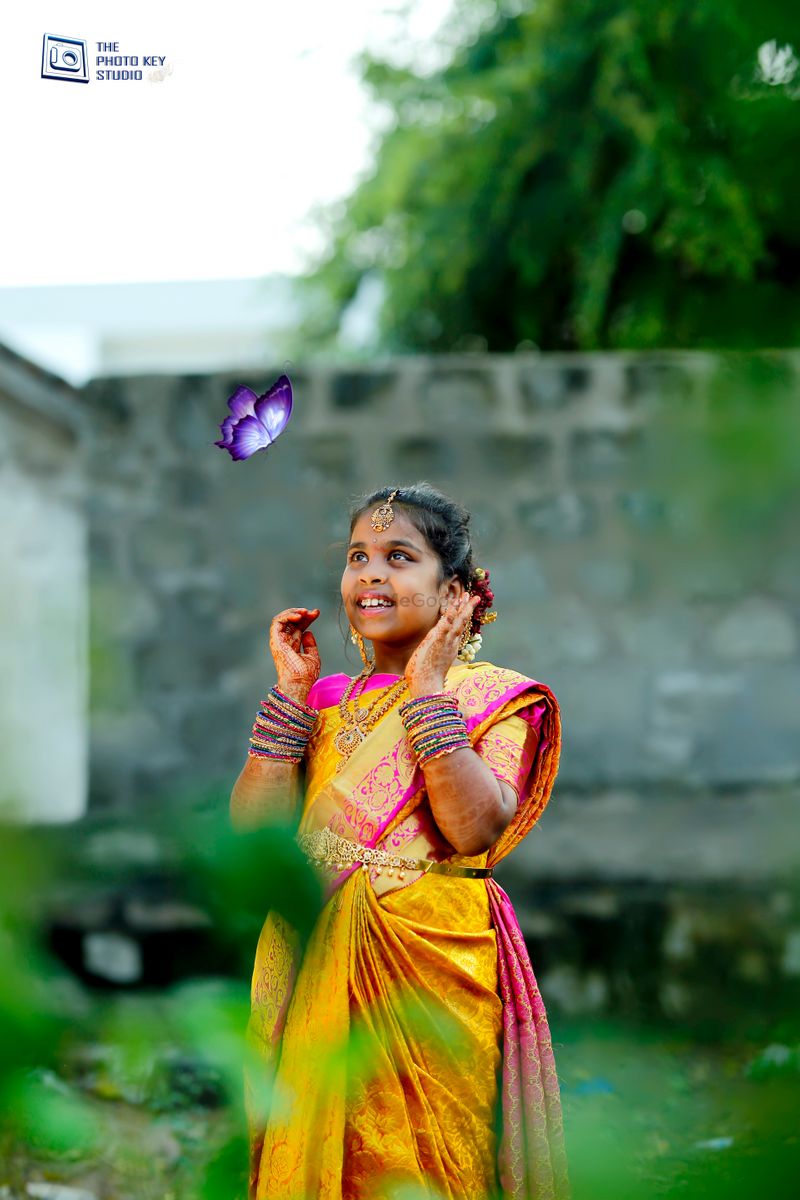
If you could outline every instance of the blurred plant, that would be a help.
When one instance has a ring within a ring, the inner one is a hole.
[[[76,1180],[80,1170],[95,1170],[108,1180],[108,1194],[134,1194],[138,1200],[245,1200],[247,1155],[242,1079],[249,1048],[244,1037],[250,1003],[246,979],[190,978],[164,991],[94,997],[77,985],[43,949],[39,931],[41,899],[66,870],[60,842],[44,840],[35,830],[4,829],[0,845],[0,1020],[5,1035],[0,1041],[0,1185],[21,1198],[33,1164],[51,1179]],[[712,1054],[680,1030],[633,1028],[595,1020],[585,1034],[557,1044],[575,1200],[745,1199],[762,1179],[780,1196],[796,1177],[800,1156],[795,1127],[800,1076],[797,1071],[798,1019],[790,1013],[759,1044],[729,1045],[722,1035]],[[295,923],[302,940],[313,926],[321,899],[318,883],[285,828],[271,825],[247,834],[232,833],[218,796],[215,814],[182,812],[161,827],[219,922],[231,922],[230,937],[246,939],[252,956],[251,919],[258,923],[273,904]],[[432,1007],[398,981],[394,1008],[418,1039],[433,1038],[458,1060],[461,1053],[458,1032],[445,1007]],[[364,1082],[377,1069],[363,1028],[355,1024],[345,1045],[319,1045],[318,1069],[330,1078]],[[414,1190],[388,1179],[383,1194],[395,1200],[418,1200]],[[132,1135],[129,1111],[144,1110]]]
[[[308,274],[309,318],[301,339],[304,351],[333,347],[352,300],[381,295],[379,327],[370,351],[561,349],[607,347],[773,347],[797,344],[800,333],[800,217],[795,139],[800,93],[794,9],[786,0],[671,0],[655,7],[646,0],[458,0],[440,41],[439,62],[416,67],[365,54],[362,77],[373,92],[381,119],[372,172],[347,200],[319,213],[329,249]]]
[[[37,894],[58,867],[55,855],[36,846],[27,831],[5,826],[0,841],[0,1078],[0,1112],[4,1117],[0,1133],[0,1148],[19,1139],[58,1152],[76,1149],[89,1153],[96,1146],[101,1135],[90,1110],[81,1097],[59,1079],[56,1068],[72,1022],[85,1016],[88,1004],[65,971],[49,959],[36,928]]]

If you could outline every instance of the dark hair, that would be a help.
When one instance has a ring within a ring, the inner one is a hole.
[[[437,489],[425,479],[400,488],[386,487],[357,497],[350,509],[350,535],[357,520],[365,511],[373,509],[397,490],[391,507],[399,507],[422,535],[440,560],[439,583],[455,575],[467,590],[482,597],[473,614],[470,633],[474,635],[480,628],[480,618],[491,606],[494,596],[489,586],[489,573],[482,579],[473,578],[474,567],[472,542],[469,530],[470,514],[466,508]]]

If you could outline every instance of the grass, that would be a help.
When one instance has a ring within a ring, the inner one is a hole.
[[[800,1058],[781,1042],[767,1043],[739,1034],[732,1040],[722,1031],[711,1041],[697,1042],[686,1029],[631,1026],[604,1017],[578,1021],[550,1015],[562,1094],[574,1200],[618,1200],[669,1197],[746,1197],[770,1187],[772,1200],[792,1196],[800,1160],[796,1115],[799,1110]],[[209,1057],[199,1052],[196,1040],[181,1037],[202,1010],[193,999],[195,1016],[187,1023],[187,990],[169,993],[116,995],[93,999],[91,1012],[73,1032],[59,1068],[29,1073],[40,1121],[29,1122],[25,1136],[5,1126],[0,1134],[0,1184],[22,1197],[26,1181],[45,1179],[84,1188],[102,1200],[168,1200],[244,1196],[244,1147],[235,1075],[220,1065],[220,1036],[209,1029]],[[236,1020],[228,989],[197,983],[209,1016],[224,1012],[226,1026]],[[80,1104],[81,1119],[62,1128],[66,1110],[48,1107],[53,1100]]]

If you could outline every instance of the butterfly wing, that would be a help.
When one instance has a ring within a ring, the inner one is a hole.
[[[273,443],[287,425],[292,411],[292,390],[290,381],[286,375],[281,375],[275,383],[263,396],[259,397],[255,404],[255,416],[263,427],[269,439],[268,444]]]
[[[231,446],[226,446],[233,460],[244,460],[260,449],[265,449],[270,443],[269,435],[259,420],[252,413],[236,423],[233,429]]]
[[[256,393],[246,386],[239,386],[228,399],[227,403],[230,410],[230,415],[226,416],[220,427],[222,438],[213,444],[229,450],[233,442],[233,432],[237,422],[254,412],[255,404],[258,399]]]
[[[229,398],[227,402],[232,415],[237,420],[241,419],[247,415],[253,413],[255,404],[258,398],[255,392],[247,386],[239,386]]]

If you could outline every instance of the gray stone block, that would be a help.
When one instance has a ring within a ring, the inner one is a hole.
[[[702,628],[698,615],[685,608],[663,611],[660,606],[644,611],[637,611],[627,606],[623,609],[610,613],[608,619],[617,643],[628,658],[662,668],[666,662],[673,667],[693,665],[702,643]]]
[[[739,558],[723,557],[715,547],[702,552],[683,555],[682,569],[675,574],[680,583],[682,596],[691,601],[727,601],[741,597],[747,588],[744,563]]]
[[[780,596],[791,597],[796,601],[800,596],[800,540],[796,536],[788,546],[780,548],[769,568],[765,582],[768,589]]]
[[[573,431],[570,440],[570,469],[574,480],[592,480],[618,476],[629,469],[635,457],[641,450],[643,438],[639,429],[588,429]]]
[[[534,674],[552,688],[560,702],[563,724],[563,747],[559,776],[560,786],[579,785],[623,784],[640,776],[650,670],[639,663],[616,662],[612,665],[579,663],[554,665],[543,676]]]
[[[147,591],[121,576],[98,573],[91,583],[90,594],[91,620],[94,637],[106,641],[143,637],[156,632],[160,617],[158,605]]]
[[[185,508],[190,509],[200,507],[209,503],[211,498],[211,480],[207,472],[192,466],[176,466],[164,474],[161,481],[163,501],[168,508]]]
[[[793,658],[797,653],[798,641],[796,624],[785,607],[765,597],[752,596],[746,598],[723,616],[710,632],[710,648],[719,658],[735,662],[756,659],[771,660]]]
[[[395,373],[370,371],[346,372],[333,374],[330,384],[330,400],[333,410],[361,410],[373,407],[392,394],[396,383]]]
[[[629,405],[690,402],[696,393],[696,384],[691,372],[684,362],[653,354],[649,354],[624,365],[624,402]]]
[[[607,554],[582,557],[575,567],[575,582],[586,596],[597,600],[618,603],[643,593],[646,574],[643,564],[630,556],[607,551]]]
[[[623,516],[625,523],[634,530],[652,533],[664,531],[669,524],[669,504],[666,498],[642,488],[626,490],[618,495],[616,503]]]
[[[170,441],[177,451],[205,452],[228,455],[226,451],[214,446],[214,441],[220,438],[220,425],[230,411],[227,404],[227,395],[222,393],[215,376],[186,375],[175,378],[163,398],[164,438]]]
[[[246,754],[252,721],[244,731],[232,716],[230,702],[221,701],[214,697],[199,696],[186,710],[179,723],[179,744],[188,754],[198,769],[212,766],[222,770],[232,762],[243,762],[242,748]]]
[[[341,487],[348,486],[355,480],[356,459],[352,438],[345,434],[329,433],[305,437],[302,449],[302,465],[300,473],[300,480],[303,484],[310,485],[331,483]]]
[[[201,529],[177,518],[166,516],[146,519],[135,526],[132,537],[133,559],[138,569],[146,575],[163,570],[197,566],[203,563],[210,548]]]
[[[413,479],[423,478],[436,479],[452,478],[458,474],[463,462],[463,444],[453,439],[446,439],[422,435],[400,439],[395,445],[392,454],[392,460],[396,462],[406,478]]]
[[[599,522],[595,501],[590,497],[573,492],[562,492],[556,494],[520,502],[517,506],[518,519],[523,528],[539,536],[556,541],[565,541],[578,538],[584,538],[595,532]]]
[[[484,429],[495,411],[495,400],[488,375],[477,369],[469,371],[453,369],[449,371],[441,370],[432,372],[427,379],[423,393],[420,413],[425,423],[435,428],[459,428],[464,422]]]
[[[742,672],[712,672],[695,669],[669,670],[656,674],[652,681],[651,701],[647,709],[649,721],[642,747],[646,756],[642,774],[651,778],[669,778],[671,774],[700,783],[710,779],[707,760],[700,750],[715,727],[725,726],[731,715],[744,702],[746,686]]]
[[[504,559],[497,562],[487,561],[490,572],[490,584],[495,595],[497,609],[512,606],[527,606],[533,601],[547,597],[550,593],[547,577],[541,558],[531,551],[527,551],[513,559]]]
[[[83,390],[81,394],[90,416],[90,424],[97,439],[102,439],[103,435],[118,436],[132,424],[133,414],[127,388],[130,381],[116,378],[104,378],[90,381]]]
[[[589,392],[592,376],[591,370],[588,366],[560,364],[541,361],[531,366],[520,366],[519,381],[523,412],[534,413],[556,411],[571,405]]]
[[[609,645],[608,635],[602,619],[577,596],[565,593],[538,601],[525,607],[517,605],[512,606],[509,613],[521,626],[524,621],[529,639],[536,648],[537,663],[549,671],[562,665],[598,663],[605,655]]]
[[[737,673],[742,680],[741,692],[726,703],[719,703],[703,722],[697,732],[697,757],[709,778],[731,784],[793,784],[800,779],[800,739],[797,728],[798,697],[800,693],[800,664],[754,663]]]
[[[548,478],[552,456],[552,443],[548,437],[516,434],[494,434],[485,439],[485,463],[492,473],[506,480],[519,476],[524,477]]]

